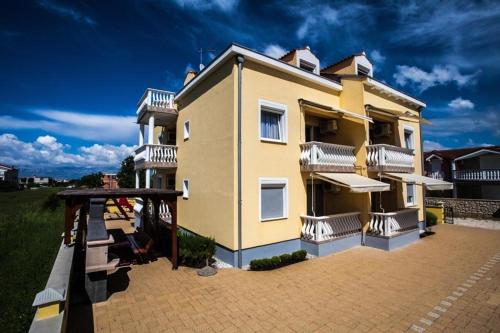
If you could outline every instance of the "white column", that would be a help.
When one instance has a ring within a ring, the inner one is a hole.
[[[136,189],[139,189],[140,187],[140,180],[139,171],[136,171],[135,174],[135,185]]]
[[[154,127],[155,121],[154,116],[152,113],[149,118],[148,129],[148,144],[154,144]]]
[[[146,174],[145,187],[146,189],[150,189],[151,187],[151,169],[146,169]]]
[[[457,182],[455,182],[456,165],[454,159],[451,163],[451,179],[453,183],[453,198],[457,198]]]
[[[141,147],[144,143],[144,124],[140,124],[139,141],[139,147]]]

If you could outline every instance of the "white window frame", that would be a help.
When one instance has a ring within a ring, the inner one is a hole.
[[[411,126],[406,125],[404,126],[403,127],[403,139],[405,146],[405,148],[407,148],[415,150],[415,129]],[[411,132],[411,143],[412,147],[406,147],[406,141],[405,136],[406,132]]]
[[[259,189],[258,187],[259,195],[259,218],[261,222],[265,222],[270,221],[286,219],[288,218],[288,178],[276,178],[260,177],[259,180]],[[279,217],[267,218],[263,219],[262,216],[262,186],[265,185],[278,185],[283,186],[283,211],[284,215]]]
[[[186,120],[185,122],[184,120],[183,130],[184,136],[184,140],[188,140],[190,137],[190,131],[191,129],[190,124],[190,120]],[[187,124],[187,128],[186,126]]]
[[[260,140],[265,142],[286,143],[288,142],[288,110],[287,105],[266,100],[262,99],[258,99],[258,131]],[[281,139],[279,140],[268,138],[262,137],[261,128],[261,115],[263,107],[267,108],[266,112],[273,112],[277,113],[281,115]]]
[[[417,192],[417,188],[415,183],[406,183],[406,189],[405,206],[408,207],[414,206],[418,203],[416,203]],[[412,201],[408,201],[408,188],[411,187],[413,188],[413,196]]]
[[[189,180],[188,178],[184,178],[182,183],[183,189],[183,197],[184,199],[188,199],[189,197],[189,189],[190,183],[189,185]]]

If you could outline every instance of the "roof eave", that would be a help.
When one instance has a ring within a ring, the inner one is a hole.
[[[213,71],[232,56],[239,54],[250,60],[287,73],[299,77],[306,80],[337,91],[342,91],[342,85],[329,79],[320,76],[284,62],[254,51],[235,44],[232,44],[217,57],[193,79],[177,93],[174,100],[177,101],[200,82]]]

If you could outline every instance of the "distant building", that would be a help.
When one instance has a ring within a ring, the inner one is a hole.
[[[117,175],[113,173],[104,173],[102,177],[103,184],[103,188],[112,189],[119,188],[117,180]]]
[[[40,177],[34,176],[32,177],[23,177],[19,178],[19,184],[26,186],[30,186],[34,185],[41,186],[49,186],[53,184],[53,181],[52,177]]]
[[[425,162],[425,172],[428,177],[453,182],[455,186],[453,191],[445,191],[442,195],[460,198],[481,199],[500,199],[500,146],[489,146],[487,147],[480,147],[445,150],[433,150],[424,154]]]
[[[12,166],[8,166],[3,164],[0,164],[0,181],[5,181],[13,183],[17,183],[18,177],[18,169]]]

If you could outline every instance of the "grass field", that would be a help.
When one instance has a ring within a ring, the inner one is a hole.
[[[63,204],[47,207],[47,199],[61,189],[45,188],[36,190],[27,190],[16,192],[0,193],[0,332],[24,332],[28,331],[35,310],[31,307],[35,294],[44,288],[49,275],[61,241],[60,235],[63,231]]]

